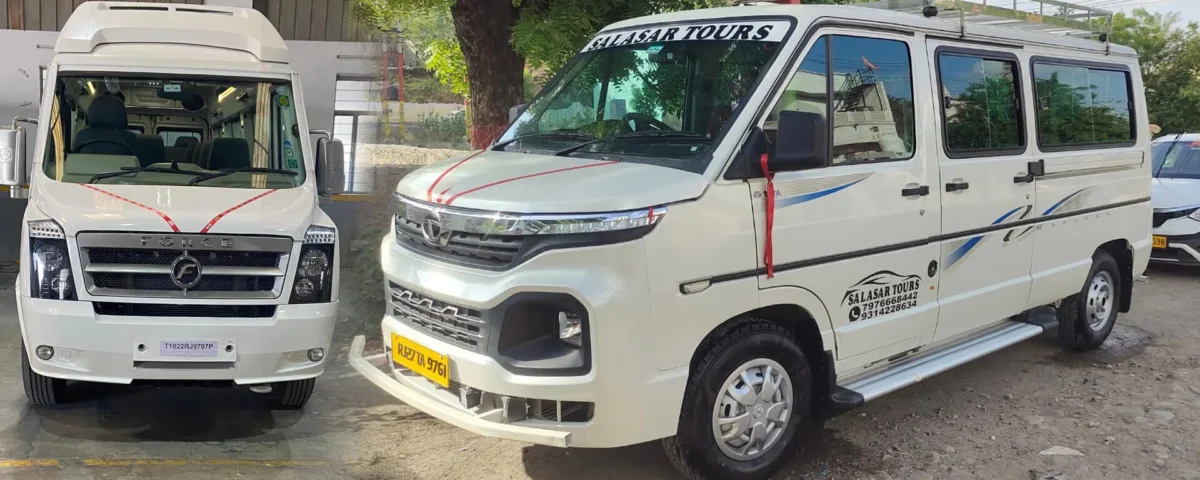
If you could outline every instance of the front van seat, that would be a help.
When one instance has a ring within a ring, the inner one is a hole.
[[[135,133],[128,130],[128,122],[125,104],[117,97],[109,95],[94,98],[87,111],[87,127],[77,133],[74,142],[76,153],[136,156],[137,137]],[[104,142],[88,143],[97,140],[105,140]]]
[[[246,140],[239,138],[216,138],[211,143],[211,148],[208,159],[208,169],[213,170],[232,169],[250,167],[251,163],[249,145]]]
[[[164,141],[160,135],[146,134],[136,134],[137,143],[135,148],[140,167],[146,167],[158,163],[162,163],[166,162],[166,153]]]

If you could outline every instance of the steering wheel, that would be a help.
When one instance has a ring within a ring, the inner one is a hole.
[[[116,140],[99,138],[82,142],[75,147],[75,153],[77,153],[85,147],[94,144],[106,144],[115,145],[121,148],[131,156],[137,156],[135,151],[130,146],[123,142]]]
[[[630,126],[630,130],[635,131],[653,130],[670,131],[674,130],[671,126],[648,115],[635,112],[628,112],[622,119],[625,124]]]

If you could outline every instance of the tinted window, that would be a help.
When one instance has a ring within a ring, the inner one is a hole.
[[[1035,91],[1038,104],[1037,127],[1041,145],[1048,147],[1125,143],[1135,140],[1131,111],[1132,106],[1128,73],[1124,72],[1085,67],[1042,63],[1034,63]]]
[[[818,114],[825,118],[827,111],[827,39],[823,37],[815,41],[794,75],[786,86],[775,106],[769,113],[764,125],[764,130],[771,144],[774,145],[777,132],[777,124],[781,111],[801,111]]]
[[[908,48],[902,41],[845,36],[832,36],[834,102],[833,115],[834,136],[832,163],[897,160],[912,157],[915,134],[912,78]]]
[[[1184,141],[1174,141],[1170,142],[1157,142],[1152,145],[1152,161],[1154,177],[1162,178],[1189,178],[1193,179],[1200,178],[1200,142]]]
[[[904,42],[851,36],[829,36],[816,39],[765,120],[763,128],[773,146],[776,137],[777,123],[781,111],[803,111],[827,116],[832,111],[833,144],[831,164],[908,159],[913,155],[915,130],[912,80],[908,48]],[[831,74],[833,89],[832,95],[827,91]],[[828,60],[830,54],[832,50],[832,66]]]
[[[1017,66],[1014,61],[1000,60],[957,54],[943,54],[938,57],[947,150],[954,152],[965,152],[1021,148],[1024,144],[1021,111],[1016,80]]]

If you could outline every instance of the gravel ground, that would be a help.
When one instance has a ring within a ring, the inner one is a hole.
[[[1200,335],[1191,323],[1200,308],[1200,271],[1151,269],[1148,283],[1137,283],[1133,311],[1122,316],[1110,342],[1100,351],[1080,355],[1061,351],[1050,336],[1031,340],[892,394],[852,412],[811,427],[794,459],[777,479],[1200,479]],[[0,380],[10,388],[0,390],[0,478],[142,478],[485,479],[672,479],[677,478],[656,442],[610,450],[563,450],[475,436],[427,416],[382,394],[346,366],[345,349],[354,333],[376,331],[378,310],[374,304],[346,299],[329,368],[308,408],[301,412],[271,411],[262,399],[247,392],[192,389],[131,390],[123,387],[84,386],[79,404],[53,409],[32,409],[24,403],[16,361],[0,365]],[[20,341],[10,291],[0,291],[0,358],[17,359]]]
[[[1200,479],[1200,333],[1193,324],[1200,307],[1200,271],[1151,268],[1148,283],[1137,282],[1132,312],[1123,316],[1104,348],[1084,355],[1060,350],[1051,335],[1034,339],[894,393],[849,413],[812,426],[794,460],[776,477],[782,479],[1020,479],[1049,480],[1118,479]],[[469,436],[435,420],[410,418],[404,427],[408,441],[387,445],[373,445],[379,460],[361,472],[369,478],[395,478],[394,471],[405,471],[417,478],[676,479],[657,442],[612,450],[561,450]],[[407,407],[400,406],[404,416],[413,414]]]

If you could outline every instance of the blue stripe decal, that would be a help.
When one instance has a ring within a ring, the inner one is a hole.
[[[952,266],[960,260],[971,250],[981,242],[984,236],[978,235],[970,239],[947,256],[946,267]],[[1017,207],[1001,216],[992,223],[993,226],[1003,222],[1025,207]]]
[[[946,261],[948,269],[960,260],[983,239],[983,235],[977,236],[970,239],[958,248],[949,254]]]
[[[1048,215],[1053,212],[1070,199],[1087,189],[1086,188],[1075,192],[1067,196],[1061,200],[1054,204],[1045,211],[1042,215]]]
[[[856,180],[847,184],[842,185],[798,196],[781,199],[776,201],[776,208],[785,207],[807,202],[813,200],[838,192],[856,184],[866,179],[867,177]]]

